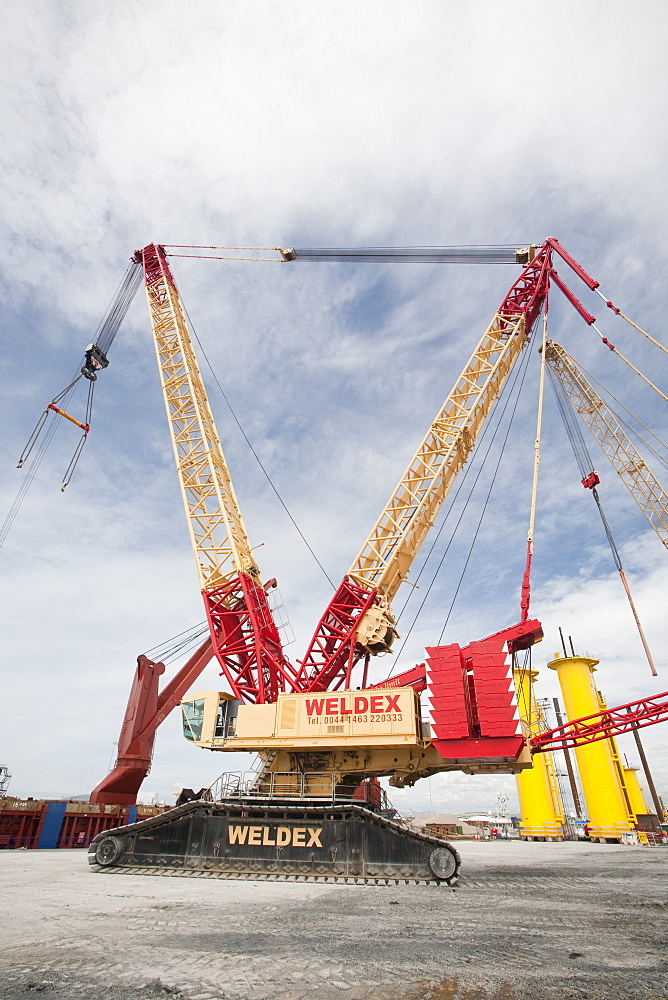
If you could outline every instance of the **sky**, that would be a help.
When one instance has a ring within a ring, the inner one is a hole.
[[[28,0],[5,8],[0,46],[3,200],[0,518],[10,509],[27,473],[15,464],[43,408],[72,378],[135,249],[149,244],[285,247],[527,245],[555,235],[633,321],[664,341],[666,248],[665,5],[657,0],[571,2],[549,6],[515,0],[380,2],[224,2]],[[207,360],[281,497],[334,582],[344,575],[433,418],[518,272],[515,266],[250,262],[172,258],[173,272]],[[73,482],[63,494],[59,486],[79,434],[63,420],[0,552],[2,691],[0,759],[12,772],[12,794],[51,797],[87,794],[110,768],[137,656],[204,619],[166,425],[145,302],[139,292],[97,384],[92,429]],[[559,646],[558,628],[600,663],[596,680],[611,706],[668,688],[665,602],[668,562],[665,549],[592,441],[600,491],[660,676],[652,678],[590,497],[583,489],[553,399],[547,390],[530,610],[544,623],[545,641],[533,652],[541,698],[559,694],[555,673],[545,668]],[[475,534],[513,401],[417,623],[411,622],[463,505],[464,485],[402,621],[397,670],[424,660],[424,646],[481,638],[517,621],[529,513],[538,369],[534,344],[484,518]],[[300,656],[331,594],[330,584],[292,527],[203,361],[211,403],[262,576],[276,577],[296,639],[287,654]],[[647,389],[555,293],[550,304],[550,335],[665,439],[665,401]],[[224,758],[185,745],[175,712],[160,729],[145,791],[169,802],[178,788],[209,785],[221,771],[248,768],[249,759]],[[389,794],[402,812],[494,810],[500,793],[517,809],[514,778],[452,773]],[[560,272],[622,353],[668,392],[666,358],[559,265]],[[668,798],[665,725],[643,734],[659,790]],[[217,669],[210,665],[197,687],[218,687]],[[471,462],[470,485],[494,427]],[[626,736],[619,747],[636,764],[634,741]],[[70,408],[85,406],[82,389]]]

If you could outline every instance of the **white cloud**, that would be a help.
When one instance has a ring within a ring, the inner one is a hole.
[[[2,50],[4,203],[2,212],[3,384],[2,503],[8,510],[21,479],[12,467],[42,407],[68,380],[135,248],[151,242],[258,245],[435,245],[539,241],[556,234],[626,312],[660,337],[666,211],[662,28],[668,15],[660,2],[563,4],[553,10],[522,2],[308,3],[231,2],[78,4],[27,0],[4,15]],[[334,580],[343,573],[516,272],[510,268],[245,264],[174,259],[172,267],[197,330],[224,389],[286,502]],[[139,295],[97,388],[93,430],[74,482],[63,496],[57,489],[78,434],[63,426],[2,551],[6,714],[3,755],[22,794],[80,793],[98,782],[116,738],[137,653],[202,618],[142,299]],[[601,660],[600,683],[611,704],[657,688],[644,667],[633,624],[552,404],[548,401],[536,541],[533,607],[553,646],[558,625]],[[535,393],[535,355],[504,462],[445,638],[464,643],[509,624],[517,614],[527,518]],[[219,428],[260,564],[267,576],[277,575],[302,649],[331,589],[292,531],[207,374]],[[666,554],[609,473],[601,489],[656,659],[662,661]],[[552,334],[666,436],[666,412],[554,295]],[[478,518],[468,515],[404,652],[407,666],[440,633]],[[199,787],[227,764],[183,746],[174,720],[161,732],[150,786],[168,797],[176,781]],[[666,388],[663,362],[574,278],[558,267],[618,347]],[[431,783],[437,811],[494,806],[497,787],[512,791],[512,780],[445,775]],[[668,769],[659,726],[645,737],[665,790]],[[552,694],[555,678],[544,669],[539,682]],[[419,786],[404,798],[425,807]]]

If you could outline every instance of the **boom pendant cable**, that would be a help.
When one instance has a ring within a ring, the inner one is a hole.
[[[634,322],[610,301],[606,297],[600,290],[597,282],[594,290],[603,300],[606,304],[614,313],[625,321],[650,341],[663,352],[668,354],[668,348],[654,338]]]
[[[105,314],[96,331],[95,338],[84,350],[84,363],[75,377],[47,406],[38,421],[20,457],[17,468],[21,468],[25,465],[45,427],[46,431],[28,471],[20,487],[0,530],[0,548],[4,542],[19,511],[52,440],[59,421],[53,421],[47,427],[49,415],[53,413],[81,428],[83,432],[62,480],[61,491],[65,490],[71,480],[82,453],[91,425],[94,385],[100,371],[109,365],[107,354],[132,302],[141,282],[143,268],[140,254],[135,254],[109,305]],[[73,392],[83,375],[89,383],[84,421],[80,421],[67,412]]]
[[[603,343],[625,363],[629,367],[654,391],[666,401],[668,402],[668,396],[661,390],[646,376],[606,338],[597,327],[595,323],[591,323],[592,327],[599,335]]]
[[[540,350],[541,358],[539,384],[536,433],[534,445],[534,463],[529,524],[527,539],[527,552],[525,568],[522,581],[520,606],[521,612],[520,622],[527,622],[530,603],[530,578],[532,561],[539,468],[543,410],[548,322],[548,297],[546,293],[543,317],[543,326],[542,341]]]
[[[197,334],[186,307],[182,300],[183,305],[190,327],[213,378],[230,412],[250,450],[273,491],[291,522],[330,585],[334,588],[334,584],[288,508],[253,446],[235,412],[227,396],[224,391],[215,371]]]
[[[603,526],[613,559],[629,603],[652,675],[657,677],[657,671],[635,605],[625,574],[620,556],[611,530],[603,509],[596,487],[600,480],[594,469],[572,401],[551,365],[547,368],[551,384],[554,390],[559,410],[581,474],[581,480],[585,488],[591,489]]]
[[[400,657],[424,607],[467,510],[473,494],[502,425],[503,420],[516,388],[519,385],[509,423],[494,474],[496,475],[519,399],[520,391],[526,375],[530,352],[527,351],[526,358],[521,369],[517,366],[503,396],[503,404],[498,415],[487,449],[482,458],[467,498],[452,530],[447,545],[440,558],[409,628],[403,637],[401,647],[397,650],[395,663],[388,676],[392,676]],[[463,570],[439,640],[441,642],[456,600],[480,527],[485,508],[484,508]],[[436,541],[438,540],[452,509],[452,504],[444,521],[440,526]],[[426,568],[427,561],[434,550],[433,544],[420,572],[420,576]],[[402,609],[402,614],[414,591],[411,591]],[[486,506],[494,483],[494,479],[487,495]],[[484,435],[492,424],[488,424],[483,431]],[[453,503],[459,494],[459,489]]]

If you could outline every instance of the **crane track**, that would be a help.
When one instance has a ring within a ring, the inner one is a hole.
[[[91,869],[96,872],[275,881],[316,881],[345,884],[455,883],[462,862],[455,848],[439,838],[420,834],[353,802],[334,804],[261,801],[254,799],[213,802],[194,800],[161,815],[101,833],[90,844],[88,858]]]
[[[179,868],[166,868],[118,866],[105,866],[90,864],[91,871],[113,874],[123,874],[145,876],[158,876],[194,878],[284,882],[302,882],[338,884],[373,885],[417,884],[422,885],[452,887],[458,882],[456,877],[447,882],[433,878],[426,878],[418,876],[398,877],[371,877],[337,876],[252,872],[234,872],[191,870],[186,870]]]

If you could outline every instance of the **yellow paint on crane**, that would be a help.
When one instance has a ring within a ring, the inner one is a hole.
[[[625,783],[632,810],[635,816],[646,815],[651,812],[646,803],[642,789],[639,783],[637,772],[638,768],[628,766],[624,766],[623,769]]]
[[[592,839],[607,840],[620,840],[624,832],[634,829],[635,818],[624,781],[624,775],[615,740],[611,738],[576,748],[574,752],[577,762],[583,791],[587,807],[589,832]],[[598,660],[582,656],[560,657],[557,653],[548,666],[557,672],[560,684],[568,721],[601,713],[607,707],[594,682],[593,676]]]
[[[534,754],[531,768],[516,774],[516,780],[521,812],[520,833],[523,839],[563,839],[563,808],[557,783],[552,753]],[[513,673],[523,734],[528,738],[547,728],[533,693],[533,684],[539,673],[534,670],[516,668]]]

